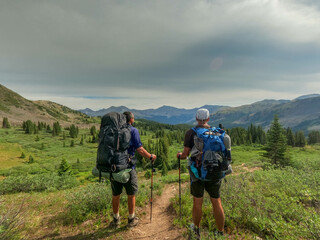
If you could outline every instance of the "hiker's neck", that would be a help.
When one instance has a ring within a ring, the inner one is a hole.
[[[208,123],[202,123],[200,124],[199,122],[197,126],[201,128],[210,128],[210,124],[209,126]]]

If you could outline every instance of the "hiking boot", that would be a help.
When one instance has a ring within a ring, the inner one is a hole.
[[[214,236],[217,237],[224,236],[224,232],[217,230],[214,232]]]
[[[136,217],[134,217],[131,219],[128,218],[128,227],[133,227],[137,225],[139,221],[139,218],[135,216]]]
[[[193,224],[191,224],[190,227],[189,240],[200,240],[200,229],[196,226]]]
[[[120,227],[120,217],[118,218],[113,217],[113,221],[110,223],[109,227],[114,228],[116,229]]]

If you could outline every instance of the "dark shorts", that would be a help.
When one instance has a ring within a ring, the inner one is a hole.
[[[135,195],[138,191],[138,187],[137,174],[135,169],[133,169],[130,173],[130,178],[128,182],[126,183],[122,183],[112,180],[111,181],[112,192],[113,196],[117,196],[121,194],[122,192],[123,187],[125,188],[127,195]]]
[[[192,195],[197,198],[202,198],[204,194],[204,190],[206,190],[212,199],[213,198],[220,198],[220,192],[221,180],[215,181],[203,181],[197,180],[199,181],[192,181],[191,184],[190,188],[191,190],[191,195]]]

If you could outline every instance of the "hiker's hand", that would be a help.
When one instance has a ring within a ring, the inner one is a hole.
[[[177,158],[181,158],[182,153],[180,152],[177,153]]]
[[[154,154],[152,154],[152,159],[150,156],[150,159],[153,163],[156,159],[158,157]]]

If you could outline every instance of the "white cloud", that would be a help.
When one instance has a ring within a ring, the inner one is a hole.
[[[125,105],[140,108],[165,105],[186,106],[192,107],[211,103],[202,98],[203,87],[214,92],[217,97],[208,100],[224,105],[234,105],[241,99],[241,103],[262,98],[293,95],[319,89],[316,85],[320,75],[315,74],[320,66],[320,11],[316,1],[279,0],[228,0],[132,1],[81,1],[77,0],[35,1],[24,2],[11,0],[0,2],[0,81],[7,86],[19,90],[18,92],[34,99],[38,97],[55,99],[76,108],[110,105]],[[77,97],[89,95],[118,97],[123,95],[131,97],[130,101],[123,99],[117,99],[110,101],[81,99]],[[194,95],[201,100],[190,99],[190,95]],[[233,94],[224,94],[225,88]]]

